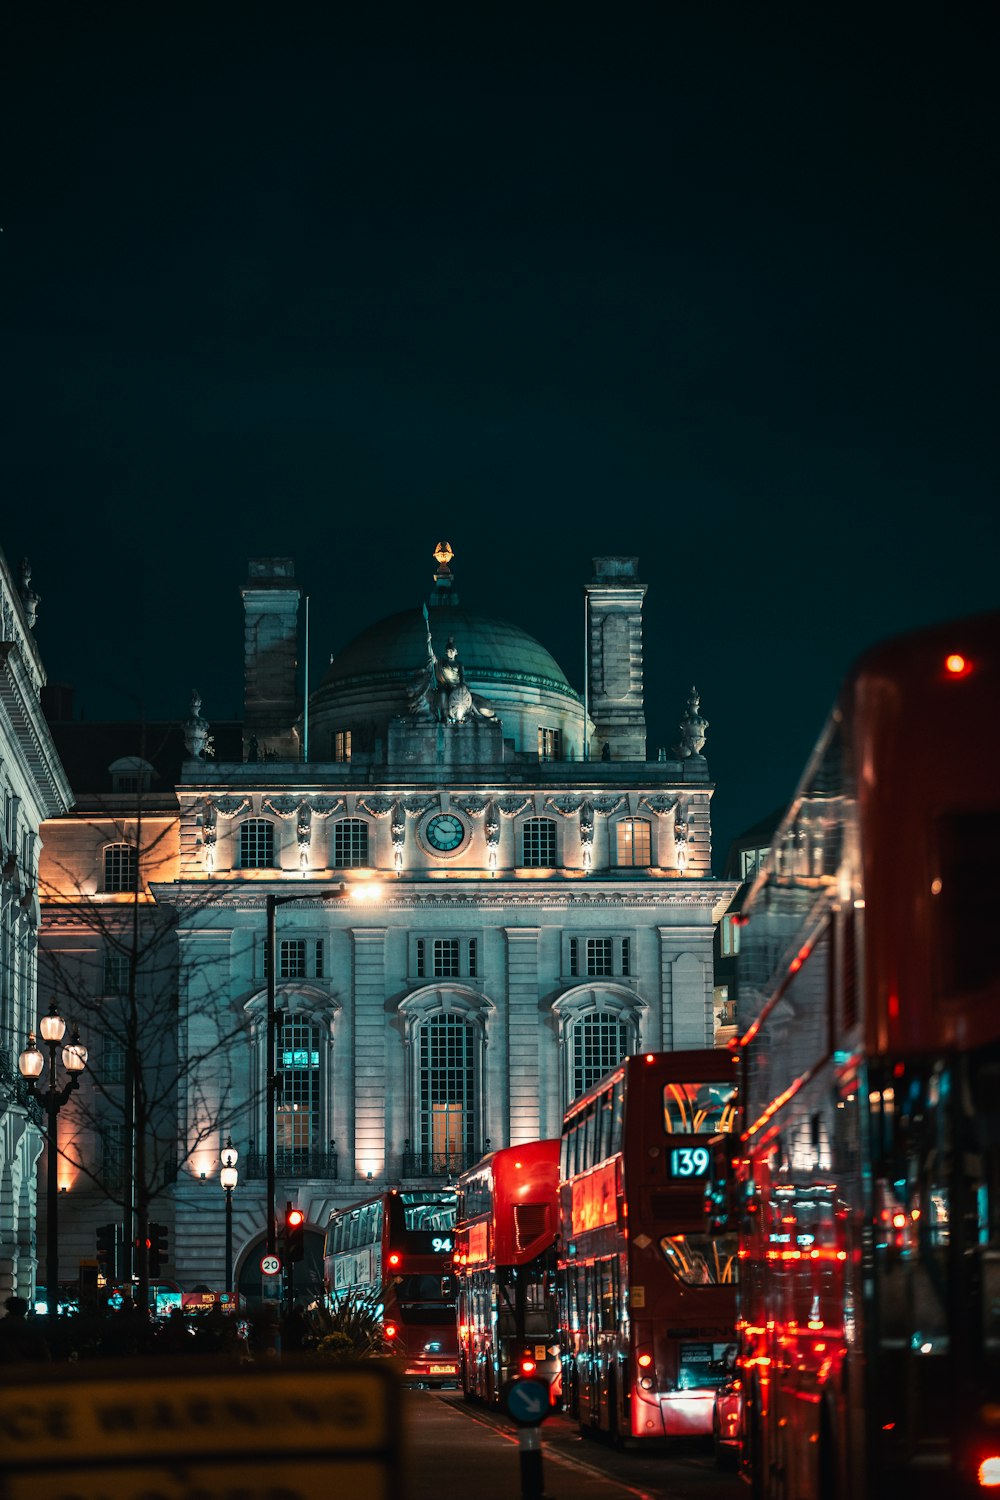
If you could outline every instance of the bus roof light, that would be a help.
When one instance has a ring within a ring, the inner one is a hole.
[[[980,1462],[977,1473],[978,1484],[984,1488],[995,1488],[1000,1487],[1000,1455],[989,1455]]]
[[[972,671],[972,665],[968,658],[958,652],[948,653],[945,659],[945,671],[950,677],[957,678],[966,676]]]

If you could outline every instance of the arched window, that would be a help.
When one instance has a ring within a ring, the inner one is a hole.
[[[244,821],[240,826],[240,855],[239,860],[241,868],[271,868],[275,866],[274,849],[274,826],[268,819],[252,818]]]
[[[482,1156],[485,1112],[483,1085],[487,1014],[493,1009],[489,999],[460,985],[434,985],[410,994],[399,1005],[405,1023],[411,1061],[408,1102],[411,1130],[403,1161],[403,1176],[455,1176]]]
[[[275,1124],[276,1169],[280,1172],[305,1174],[309,1171],[313,1154],[321,1143],[322,1115],[321,1072],[322,1038],[320,1028],[307,1014],[294,1013],[283,1015],[278,1039],[277,1070],[278,1085]]]
[[[334,825],[333,836],[333,854],[332,867],[339,868],[365,867],[369,865],[369,826],[364,820],[355,818],[341,819]]]
[[[136,852],[134,846],[124,842],[108,845],[104,851],[104,874],[103,887],[105,892],[122,892],[134,890],[137,871]]]
[[[635,993],[612,983],[605,986],[584,986],[563,995],[552,1005],[560,1024],[564,1100],[567,1104],[611,1071],[624,1057],[641,1050],[641,1021],[647,1005]]]
[[[544,818],[533,818],[525,821],[523,828],[523,867],[554,868],[557,863],[556,826],[554,819]]]
[[[626,818],[619,821],[616,826],[617,852],[617,865],[621,867],[632,866],[646,867],[651,865],[651,826],[648,820],[637,818]]]

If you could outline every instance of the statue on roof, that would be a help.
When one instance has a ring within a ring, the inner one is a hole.
[[[39,596],[34,591],[31,586],[32,569],[27,557],[21,561],[19,592],[28,627],[33,630],[36,622],[38,606],[40,602]]]
[[[696,687],[692,686],[687,703],[687,711],[679,726],[681,733],[681,743],[675,748],[679,758],[690,758],[703,759],[701,752],[705,742],[709,722],[700,714],[700,696]]]
[[[201,716],[202,698],[195,688],[192,692],[190,717],[183,725],[184,744],[188,755],[193,758],[208,758],[215,754],[213,738],[209,733],[209,723]]]
[[[443,659],[437,656],[433,647],[427,606],[423,605],[423,612],[427,634],[427,663],[408,690],[409,712],[416,719],[432,718],[442,723],[457,725],[474,718],[493,719],[496,714],[486,700],[472,693],[465,680],[464,670],[453,638],[449,637]]]

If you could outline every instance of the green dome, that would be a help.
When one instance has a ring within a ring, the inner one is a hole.
[[[475,683],[503,683],[548,689],[580,701],[553,656],[523,629],[508,622],[471,614],[458,606],[442,606],[430,610],[430,626],[436,655],[442,658],[448,639],[453,637],[465,675]],[[409,682],[427,661],[426,628],[422,610],[412,609],[393,614],[367,628],[344,648],[331,664],[323,680],[322,689],[334,689],[366,683]]]

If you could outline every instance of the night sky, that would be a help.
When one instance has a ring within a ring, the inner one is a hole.
[[[583,592],[595,554],[638,554],[648,587],[645,634],[649,750],[673,745],[690,683],[698,683],[709,728],[717,871],[730,838],[787,798],[853,655],[888,632],[997,605],[998,123],[991,6],[830,7],[741,4],[552,5],[25,5],[3,33],[5,130],[0,249],[3,498],[0,543],[13,569],[29,556],[41,605],[36,633],[51,680],[75,683],[86,716],[185,717],[196,685],[209,720],[238,714],[242,697],[242,584],[249,556],[292,555],[311,606],[311,678],[365,624],[427,596],[435,541],[450,540],[463,604],[530,629],[582,687]]]

